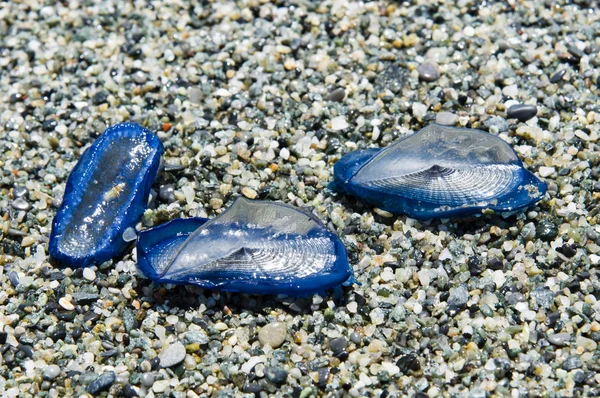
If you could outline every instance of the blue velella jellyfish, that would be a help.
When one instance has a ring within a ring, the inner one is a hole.
[[[503,140],[491,134],[476,129],[458,128],[432,124],[417,133],[402,139],[382,149],[370,149],[352,152],[342,157],[334,166],[335,186],[349,194],[387,211],[422,219],[457,217],[476,214],[485,209],[501,212],[510,211],[525,207],[540,200],[546,192],[546,185],[524,168],[514,150]]]
[[[129,244],[123,238],[124,231],[138,222],[147,205],[151,186],[158,172],[161,156],[164,150],[159,138],[151,132],[134,123],[122,123],[109,128],[85,151],[72,171],[67,181],[63,200],[53,221],[49,245],[50,256],[57,261],[68,266],[80,267],[103,262],[122,254]]]
[[[144,274],[154,281],[178,284],[192,284],[211,289],[258,294],[278,294],[299,295],[317,292],[338,286],[344,282],[353,280],[345,248],[339,238],[331,232],[314,216],[286,204],[264,201],[253,201],[240,197],[227,210],[211,220],[198,218],[178,219],[140,233],[138,237],[137,250],[138,265]]]

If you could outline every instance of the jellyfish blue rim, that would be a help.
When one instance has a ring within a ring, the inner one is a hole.
[[[358,186],[351,181],[355,175],[380,153],[390,147],[378,148],[370,148],[351,152],[343,156],[334,166],[334,182],[331,187],[335,190],[341,191],[356,197],[372,205],[395,214],[405,214],[411,217],[424,220],[428,219],[462,217],[476,214],[488,209],[497,212],[509,212],[524,208],[542,199],[547,190],[546,184],[525,168],[517,153],[509,144],[505,143],[515,155],[516,159],[515,165],[520,167],[521,181],[516,189],[496,199],[496,204],[488,203],[484,205],[470,204],[465,206],[445,208],[433,203],[412,199],[406,196],[398,195],[386,195],[384,191]],[[445,126],[433,123],[413,134],[402,138],[390,145],[400,142],[420,132],[424,129],[431,126],[438,126],[445,129],[463,130],[464,128]],[[537,195],[531,196],[527,191],[526,186],[534,186],[537,190]],[[470,129],[479,133],[491,135],[501,140],[499,137],[484,131],[476,129]]]
[[[51,258],[64,266],[77,267],[83,267],[107,261],[122,254],[131,243],[123,240],[121,236],[126,228],[135,224],[144,212],[153,182],[159,171],[161,157],[164,152],[164,148],[159,138],[152,132],[134,123],[127,122],[114,125],[106,129],[101,136],[86,149],[72,170],[67,180],[62,202],[53,220],[49,243],[49,253]],[[135,138],[143,137],[154,151],[146,160],[142,171],[132,183],[133,187],[131,198],[123,208],[122,213],[106,230],[102,244],[95,250],[83,256],[76,256],[68,255],[60,251],[58,246],[60,238],[72,216],[71,212],[81,201],[81,193],[91,181],[91,169],[102,166],[96,164],[98,155],[103,151],[110,150],[111,139],[124,136]]]
[[[347,251],[339,237],[327,229],[317,217],[312,214],[290,206],[295,210],[309,217],[323,228],[314,233],[321,233],[334,241],[336,257],[331,269],[327,274],[282,282],[277,280],[270,281],[264,278],[251,278],[244,272],[229,272],[225,275],[221,272],[207,272],[202,279],[196,279],[189,281],[176,280],[164,278],[157,274],[149,259],[149,251],[162,242],[166,242],[176,238],[185,241],[186,237],[209,220],[204,218],[194,218],[176,219],[150,229],[141,232],[138,236],[136,249],[138,266],[144,275],[155,282],[182,285],[190,284],[209,289],[254,294],[286,294],[292,296],[304,295],[324,291],[341,285],[345,282],[353,282],[354,278],[352,270],[348,260]],[[267,202],[274,205],[284,205],[283,203],[273,202]],[[240,197],[236,200],[248,200]]]

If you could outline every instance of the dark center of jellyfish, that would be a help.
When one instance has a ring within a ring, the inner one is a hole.
[[[146,157],[150,150],[146,143],[129,137],[121,137],[111,141],[108,148],[102,150],[92,164],[86,167],[93,167],[88,184],[81,189],[81,199],[72,210],[72,216],[64,232],[61,248],[63,252],[75,255],[88,252],[98,248],[114,221],[128,201],[135,181],[144,165]]]
[[[451,175],[454,171],[454,169],[449,168],[436,164],[434,164],[429,168],[423,171],[422,174],[423,177],[429,179],[444,177]]]

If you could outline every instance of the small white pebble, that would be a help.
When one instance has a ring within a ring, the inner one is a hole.
[[[61,298],[60,297],[59,302],[60,306],[69,311],[71,311],[75,309],[75,307],[71,301],[71,297],[70,296],[66,296]]]
[[[357,302],[353,301],[346,305],[346,307],[350,313],[356,313],[358,308],[358,306]]]
[[[463,29],[463,33],[468,37],[472,37],[475,35],[475,31],[473,27],[471,26],[467,26]]]
[[[510,97],[515,98],[517,97],[519,92],[518,88],[516,84],[512,84],[514,85],[510,85],[503,88],[502,93],[507,96]]]
[[[280,152],[280,157],[285,160],[288,160],[290,156],[290,153],[288,149],[286,148],[282,148]]]
[[[217,89],[214,93],[215,96],[228,97],[232,96],[232,93],[229,91],[223,88]]]
[[[331,120],[331,129],[335,131],[343,130],[347,128],[348,128],[349,125],[345,118],[345,116],[339,116],[332,119]]]
[[[376,125],[374,128],[373,126],[372,139],[374,141],[375,141],[379,138],[380,134],[380,130]]]
[[[134,228],[132,227],[127,227],[123,233],[122,237],[125,242],[130,242],[136,240],[137,236],[137,234]]]
[[[413,115],[418,119],[422,119],[426,114],[427,109],[427,105],[420,103],[414,103],[412,106]]]
[[[215,325],[215,329],[218,331],[224,331],[228,329],[229,327],[223,322],[217,322]]]
[[[448,249],[449,248],[444,248],[440,254],[439,256],[439,260],[442,261],[448,259],[452,259],[453,257],[451,253]]]
[[[544,178],[549,176],[553,174],[555,172],[555,168],[553,167],[549,167],[541,166],[538,171],[540,176]]]
[[[84,268],[83,273],[83,277],[88,280],[91,281],[95,280],[96,276],[95,272],[93,269],[89,268]]]
[[[430,282],[430,277],[429,270],[427,269],[423,269],[418,272],[418,278],[422,286],[427,287],[425,286],[429,286]]]

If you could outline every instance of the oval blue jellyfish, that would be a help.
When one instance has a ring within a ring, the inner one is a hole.
[[[334,166],[335,186],[344,191],[384,210],[398,214],[406,214],[412,217],[423,219],[466,216],[478,213],[485,209],[501,212],[510,211],[525,207],[540,200],[546,192],[546,185],[524,168],[514,150],[503,140],[491,134],[476,129],[458,128],[432,124],[417,133],[400,140],[383,149],[370,149],[352,152],[342,157]]]
[[[122,123],[109,128],[85,151],[72,171],[67,181],[63,200],[53,221],[49,245],[50,257],[67,266],[83,267],[95,263],[100,263],[122,254],[130,243],[123,240],[123,232],[137,223],[142,215],[147,205],[151,186],[158,172],[161,156],[164,150],[159,138],[151,132],[133,123]]]
[[[210,220],[196,218],[175,220],[160,226],[141,232],[138,237],[137,248],[138,265],[144,274],[154,281],[178,284],[192,284],[212,289],[258,294],[281,294],[298,295],[312,293],[332,288],[352,279],[352,272],[348,262],[346,249],[339,238],[322,225],[316,217],[285,204],[265,201],[253,201],[240,197],[224,212]]]

